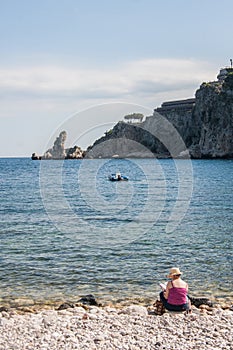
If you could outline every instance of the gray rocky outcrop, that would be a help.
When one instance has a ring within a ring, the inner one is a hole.
[[[66,131],[62,131],[56,139],[52,148],[48,149],[44,154],[43,156],[40,156],[33,152],[32,157],[31,155],[32,160],[51,159],[81,159],[84,157],[85,153],[79,146],[76,146],[65,149],[65,143],[67,136],[67,135]]]
[[[84,156],[85,152],[78,146],[74,146],[74,147],[69,148],[65,150],[66,154],[66,159],[82,159]]]
[[[62,131],[56,139],[52,148],[48,149],[43,156],[44,159],[65,159],[66,155],[65,148],[65,143],[67,136],[67,135],[66,131]]]
[[[133,124],[122,122],[117,123],[113,129],[100,139],[96,140],[94,144],[87,149],[86,156],[88,158],[109,158],[113,157],[126,158],[150,158],[154,157],[161,158],[167,158],[172,157],[176,158],[181,157],[187,157],[187,150],[182,138],[175,128],[167,119],[162,117],[159,113],[155,112],[154,116],[147,117],[145,121],[141,123]]]
[[[113,129],[109,131],[106,135],[95,141],[95,143],[87,149],[86,156],[88,158],[106,158],[117,157],[121,158],[132,157],[145,157],[149,158],[152,157],[155,152],[165,155],[166,151],[163,145],[159,145],[159,143],[153,136],[153,135],[141,126],[145,123],[135,124],[131,124],[121,121],[116,124]]]

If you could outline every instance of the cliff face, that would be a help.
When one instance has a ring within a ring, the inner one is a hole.
[[[196,101],[194,97],[190,99],[168,102],[163,103],[161,107],[154,110],[154,116],[156,119],[156,113],[159,113],[165,117],[176,129],[181,136],[186,146],[186,147],[190,147],[193,141],[193,114]]]
[[[176,157],[187,156],[186,146],[192,158],[233,158],[233,68],[228,68],[220,71],[217,81],[202,84],[196,92],[195,99],[167,102],[163,103],[160,108],[155,109],[153,116],[149,117],[142,123],[132,124],[120,122],[110,131],[103,137],[98,140],[91,146],[87,149],[87,157],[110,157],[118,155],[120,157],[151,157],[152,155],[163,158],[171,156]]]
[[[157,140],[151,136],[152,135],[141,127],[145,124],[144,123],[136,124],[130,124],[123,122],[118,122],[113,129],[108,131],[105,136],[99,139],[91,146],[87,149],[86,156],[88,158],[105,158],[118,157],[122,158],[131,157],[152,157],[154,152],[156,154],[159,147],[160,152],[162,152],[162,144],[160,148]]]
[[[193,156],[207,158],[233,158],[233,74],[229,74],[223,82],[203,83],[200,88],[196,93],[196,103],[192,117],[193,121],[192,126],[195,131],[195,136],[193,133],[192,138],[191,155],[193,151]]]
[[[130,124],[124,122],[120,122],[115,125],[113,129],[107,132],[105,136],[99,139],[91,146],[87,149],[85,158],[103,158],[120,157],[124,158],[137,157],[145,158],[156,157],[160,158],[179,157],[185,154],[186,147],[182,139],[177,131],[169,121],[156,112],[152,117],[147,117],[145,121],[141,123]]]

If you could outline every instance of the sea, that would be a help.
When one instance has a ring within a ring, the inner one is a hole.
[[[36,303],[51,303],[61,301],[77,301],[80,297],[90,294],[94,295],[99,302],[123,303],[156,299],[160,291],[159,282],[165,282],[171,267],[179,267],[183,274],[183,278],[189,285],[189,295],[194,296],[206,297],[218,300],[233,300],[233,175],[233,160],[120,159],[48,160],[34,161],[29,158],[0,158],[0,165],[0,306],[6,303],[13,304],[16,299],[32,300]],[[117,172],[128,177],[128,181],[110,182],[108,176]]]

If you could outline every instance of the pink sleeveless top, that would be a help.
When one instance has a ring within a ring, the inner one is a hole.
[[[171,282],[173,287],[169,290],[168,300],[167,300],[169,304],[175,305],[179,305],[186,304],[187,302],[187,292],[186,288],[182,288],[174,287],[172,282]]]

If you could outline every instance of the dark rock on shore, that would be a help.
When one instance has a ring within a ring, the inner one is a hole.
[[[189,298],[191,302],[191,304],[198,308],[202,305],[206,305],[210,307],[213,307],[213,305],[212,301],[207,298],[198,298],[190,297],[189,295]]]
[[[58,308],[57,310],[60,311],[60,310],[64,310],[69,308],[73,308],[76,306],[74,304],[66,302],[66,303],[61,304]]]
[[[86,305],[94,306],[98,306],[100,305],[96,300],[94,296],[90,294],[90,295],[83,296],[82,298],[77,301],[77,303],[80,303]]]
[[[8,312],[8,308],[3,306],[1,307],[0,308],[0,312]]]

